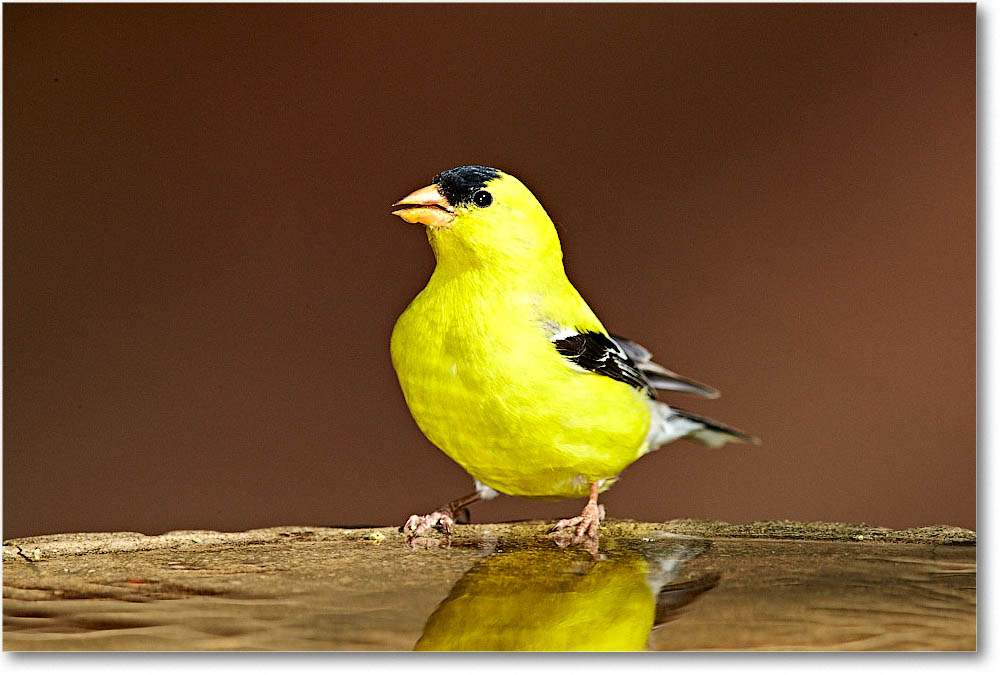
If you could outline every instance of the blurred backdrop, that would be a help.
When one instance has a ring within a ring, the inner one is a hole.
[[[533,189],[561,230],[569,276],[609,329],[645,344],[664,365],[721,389],[719,401],[664,397],[760,436],[764,445],[713,450],[681,441],[633,464],[605,500],[612,517],[837,520],[899,527],[940,523],[976,526],[976,265],[975,5],[393,5],[17,5],[3,6],[3,395],[4,536],[99,530],[239,529],[284,524],[395,524],[468,491],[472,480],[420,434],[405,406],[387,354],[392,324],[433,270],[433,258],[421,229],[389,215],[389,205],[444,169],[477,162],[509,170]],[[573,515],[581,504],[500,498],[472,510],[476,521]]]

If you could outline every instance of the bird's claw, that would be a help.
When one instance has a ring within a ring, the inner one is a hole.
[[[584,508],[581,515],[571,518],[562,519],[553,526],[549,531],[550,533],[570,527],[576,526],[575,537],[592,536],[596,536],[599,528],[599,523],[605,519],[606,511],[603,505],[588,503]]]
[[[455,523],[454,516],[450,510],[440,510],[440,509],[426,515],[420,516],[415,514],[410,516],[406,523],[399,529],[403,534],[409,538],[417,537],[434,528],[442,530],[446,535],[450,535],[452,531],[452,527]]]
[[[555,538],[556,544],[564,548],[570,544],[579,544],[586,550],[596,557],[598,548],[599,539],[598,535],[599,523],[605,519],[606,511],[604,506],[588,502],[580,516],[559,520],[549,531],[550,533],[575,527],[575,532],[570,536],[562,535]]]

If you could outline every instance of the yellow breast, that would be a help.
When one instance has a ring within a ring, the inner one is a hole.
[[[497,292],[497,286],[471,273],[457,277],[435,275],[398,320],[392,335],[391,356],[408,406],[419,427],[430,440],[478,480],[503,493],[531,497],[569,497],[586,495],[590,481],[613,478],[645,451],[644,441],[650,422],[650,411],[641,392],[610,378],[573,369],[556,351],[550,340],[552,313],[539,295],[526,288]],[[566,280],[569,295],[579,297]]]

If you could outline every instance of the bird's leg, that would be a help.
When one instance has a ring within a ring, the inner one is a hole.
[[[553,532],[566,528],[576,526],[574,542],[581,540],[585,537],[596,538],[600,522],[605,518],[606,512],[604,506],[598,504],[599,483],[595,481],[590,485],[590,497],[580,516],[561,520],[548,531]]]
[[[477,501],[481,498],[478,491],[468,495],[452,501],[436,509],[431,513],[423,516],[411,515],[404,525],[399,530],[410,537],[418,536],[435,527],[442,529],[446,534],[450,534],[457,517],[469,505]]]

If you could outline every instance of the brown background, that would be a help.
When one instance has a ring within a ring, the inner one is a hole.
[[[767,518],[846,520],[893,526],[941,523],[975,527],[975,6],[970,5],[346,6],[4,6],[4,536],[83,530],[235,529],[280,524],[393,524],[467,491],[470,479],[422,437],[405,408],[387,355],[391,324],[428,278],[434,262],[421,230],[389,215],[388,205],[444,169],[472,162],[504,167],[532,188],[561,228],[570,276],[609,328],[644,343],[668,366],[722,389],[720,401],[667,398],[762,436],[763,447],[711,450],[683,441],[640,460],[606,497],[610,515],[652,520],[691,516],[742,522]],[[475,509],[475,520],[571,515],[580,505],[501,498]]]

